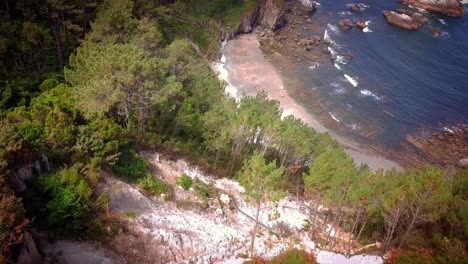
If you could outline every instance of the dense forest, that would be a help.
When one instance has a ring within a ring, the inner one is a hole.
[[[105,227],[116,225],[107,213],[107,196],[96,192],[102,171],[107,171],[157,193],[164,191],[164,184],[147,175],[147,162],[138,154],[141,149],[151,149],[185,158],[216,175],[237,179],[246,188],[246,193],[259,208],[263,202],[274,200],[289,193],[311,201],[309,230],[311,237],[315,236],[317,208],[322,204],[330,209],[327,217],[330,225],[343,227],[359,241],[382,241],[381,254],[398,247],[396,257],[402,264],[417,259],[414,263],[467,263],[466,251],[468,232],[468,173],[467,169],[454,172],[428,165],[424,168],[373,172],[365,166],[357,166],[330,135],[318,133],[299,120],[290,116],[283,118],[278,102],[269,100],[265,93],[237,101],[224,95],[224,87],[210,67],[210,62],[218,58],[220,33],[232,30],[241,17],[257,1],[225,0],[174,1],[156,0],[39,0],[3,0],[0,5],[0,242],[0,263],[15,263],[27,231],[32,228],[46,230],[51,236],[104,241],[109,234]],[[36,160],[43,153],[52,165],[50,171],[28,181],[26,192],[15,172],[21,165]],[[322,244],[333,250],[335,240],[329,235]]]

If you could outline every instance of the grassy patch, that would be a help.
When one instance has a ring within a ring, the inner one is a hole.
[[[187,191],[188,190],[192,187],[193,182],[191,177],[185,174],[182,174],[180,178],[179,178],[177,182],[179,186],[180,186],[185,190]]]
[[[150,194],[155,196],[167,193],[168,189],[168,186],[162,181],[150,175],[147,175],[147,176],[139,180],[138,182],[141,189]]]

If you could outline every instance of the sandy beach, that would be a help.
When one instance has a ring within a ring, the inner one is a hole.
[[[288,93],[278,72],[275,68],[265,57],[260,48],[260,44],[255,34],[239,35],[237,38],[226,43],[223,49],[223,56],[220,63],[217,66],[220,78],[228,83],[226,90],[228,94],[236,98],[244,96],[253,96],[259,92],[265,91],[271,99],[279,101],[284,115],[292,115],[303,120],[308,125],[321,133],[328,132],[340,143],[348,154],[355,159],[356,164],[367,164],[372,170],[397,168],[402,169],[397,163],[373,153],[349,138],[343,137],[326,128],[318,122],[316,118],[303,107],[297,103]]]

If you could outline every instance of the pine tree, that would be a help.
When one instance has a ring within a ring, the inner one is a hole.
[[[259,217],[262,204],[268,201],[276,201],[285,196],[286,192],[283,189],[286,179],[284,172],[282,167],[278,168],[275,163],[276,162],[267,163],[262,155],[257,150],[251,157],[250,159],[246,160],[239,174],[239,180],[241,184],[245,189],[245,192],[249,199],[256,205],[255,222],[252,233],[250,249],[252,257],[254,254],[254,244],[259,222]]]

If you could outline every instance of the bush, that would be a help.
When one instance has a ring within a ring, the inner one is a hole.
[[[168,191],[168,187],[165,183],[158,179],[157,179],[150,175],[148,175],[144,178],[139,180],[139,187],[152,195],[159,195],[164,194]]]
[[[147,164],[146,160],[142,158],[133,150],[129,146],[122,148],[120,156],[116,163],[112,168],[113,172],[119,176],[123,177],[128,180],[134,182],[146,176],[147,168]]]
[[[84,219],[90,216],[92,210],[95,204],[93,194],[93,190],[84,179],[79,170],[79,165],[63,169],[55,174],[41,177],[39,181],[43,191],[49,194],[51,198],[47,203],[47,222],[50,227],[66,233],[78,233],[83,227]]]
[[[182,175],[177,182],[184,190],[189,190],[192,186],[193,182],[191,177],[185,174],[182,174]]]
[[[430,252],[421,250],[419,251],[411,251],[398,249],[394,251],[393,251],[389,257],[386,262],[386,264],[429,264],[436,263],[433,258]]]
[[[244,264],[317,264],[317,262],[316,257],[312,254],[310,254],[302,250],[295,249],[291,249],[284,252],[270,260],[265,260],[261,258],[254,258],[254,259],[250,261],[244,262]]]

